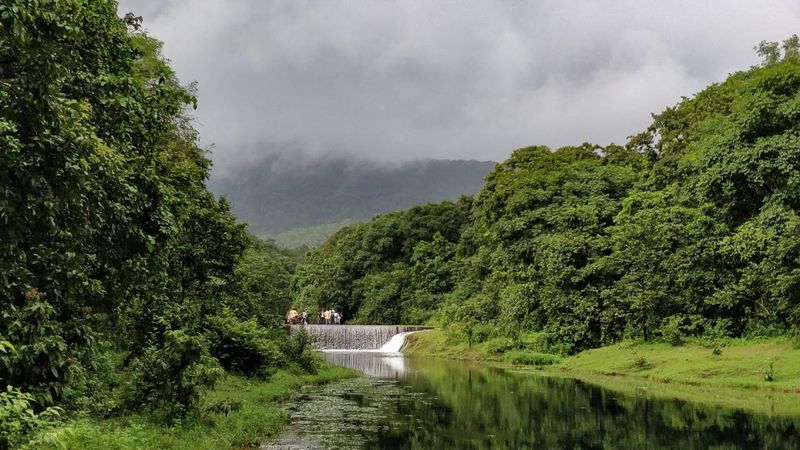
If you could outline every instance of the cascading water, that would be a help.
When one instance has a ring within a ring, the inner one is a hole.
[[[367,350],[376,351],[399,352],[404,342],[405,337],[408,333],[428,329],[428,327],[395,325],[290,325],[289,330],[292,335],[304,329],[314,340],[313,347],[319,350],[345,350],[362,351]]]
[[[402,332],[392,336],[390,340],[383,345],[380,349],[381,352],[388,353],[399,353],[404,345],[407,335],[417,332],[415,331],[408,331],[406,332]]]

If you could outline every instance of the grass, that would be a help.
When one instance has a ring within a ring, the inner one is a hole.
[[[526,350],[515,350],[513,351],[509,351],[504,354],[504,358],[508,361],[514,364],[541,366],[545,366],[559,363],[562,358],[557,355],[542,353]]]
[[[469,346],[465,343],[451,341],[441,330],[431,330],[423,333],[416,333],[408,336],[406,345],[403,349],[404,354],[435,357],[458,360],[481,361],[505,361],[514,364],[543,366],[558,363],[562,358],[557,355],[540,352],[530,349],[513,349],[512,341],[505,339],[495,339]]]
[[[204,404],[211,404],[228,399],[242,404],[240,410],[229,414],[214,414],[188,424],[167,427],[154,423],[143,416],[135,415],[117,419],[101,420],[88,417],[77,418],[55,429],[51,429],[35,437],[29,448],[44,449],[118,450],[139,449],[213,450],[227,448],[245,448],[260,444],[283,429],[288,418],[287,412],[280,406],[282,402],[289,399],[305,385],[321,384],[343,378],[355,376],[355,372],[347,369],[326,365],[314,375],[301,375],[281,370],[266,382],[231,375],[227,375],[208,396]]]
[[[667,344],[627,342],[582,352],[563,361],[560,368],[569,372],[642,378],[663,383],[676,383],[790,392],[800,392],[800,352],[786,339],[752,340],[738,339],[731,340],[715,354],[713,349],[694,344],[672,346]]]
[[[458,360],[483,361],[499,361],[503,359],[502,353],[494,353],[491,341],[470,346],[465,343],[459,342],[451,342],[443,332],[439,330],[432,330],[418,333],[407,336],[407,342],[403,349],[403,353],[410,355],[415,355],[437,357]]]
[[[796,417],[800,416],[800,404],[797,393],[708,385],[694,385],[675,383],[666,383],[639,377],[610,376],[583,372],[567,372],[550,368],[515,366],[507,370],[540,376],[576,379],[615,392],[631,396],[641,396],[666,400],[677,400],[706,405],[731,409],[739,409],[774,416],[785,416]]]

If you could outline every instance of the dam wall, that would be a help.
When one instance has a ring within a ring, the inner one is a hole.
[[[288,325],[289,333],[294,334],[304,329],[314,340],[313,347],[319,350],[379,350],[397,334],[430,329],[430,327],[402,325]]]

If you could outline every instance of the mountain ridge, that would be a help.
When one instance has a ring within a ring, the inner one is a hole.
[[[256,234],[275,234],[294,229],[336,223],[348,220],[367,220],[376,215],[406,208],[416,205],[457,199],[463,195],[472,195],[479,191],[485,177],[495,165],[494,161],[426,159],[390,164],[339,157],[287,164],[283,156],[275,155],[240,169],[236,176],[212,177],[207,187],[217,195],[225,196],[230,202],[233,210],[241,220],[250,224],[251,231]]]

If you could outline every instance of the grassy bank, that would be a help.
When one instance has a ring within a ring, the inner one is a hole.
[[[732,340],[715,350],[700,345],[690,344],[679,346],[660,344],[623,343],[603,348],[585,351],[563,361],[559,368],[572,372],[644,378],[663,383],[675,383],[794,392],[800,392],[800,352],[786,338],[765,340]]]
[[[280,406],[282,402],[289,399],[305,385],[321,384],[335,380],[354,376],[355,372],[347,369],[326,365],[313,375],[299,375],[285,371],[278,371],[267,383],[228,374],[207,397],[206,404],[212,404],[228,399],[234,402],[241,402],[241,409],[226,415],[222,413],[208,414],[195,422],[167,427],[156,424],[141,416],[130,416],[118,419],[100,420],[86,417],[73,420],[60,427],[41,434],[28,447],[32,449],[71,449],[102,450],[157,449],[214,450],[228,448],[244,448],[261,443],[282,430],[288,418],[286,411]]]
[[[487,347],[487,343],[476,344],[472,346],[459,342],[450,342],[444,332],[437,330],[431,330],[412,334],[406,337],[406,343],[403,349],[403,353],[409,355],[426,356],[460,360],[480,361],[493,360],[501,360],[502,356],[491,352]]]
[[[481,361],[504,362],[526,365],[550,365],[560,362],[562,358],[556,355],[523,349],[508,349],[509,340],[492,340],[472,345],[466,343],[450,341],[441,330],[432,330],[421,333],[416,333],[408,336],[406,344],[403,349],[404,353],[410,355],[426,356],[469,361]]]
[[[639,378],[664,383],[679,383],[691,385],[706,385],[790,392],[800,392],[800,349],[795,348],[788,339],[780,338],[757,340],[735,339],[727,340],[724,344],[711,347],[689,343],[678,346],[661,343],[627,342],[582,352],[576,355],[541,363],[536,362],[534,356],[544,354],[529,350],[497,351],[497,344],[490,341],[472,346],[462,343],[450,343],[443,332],[435,330],[409,336],[404,352],[408,354],[478,361],[502,361],[514,363],[516,359],[523,363],[527,354],[534,365],[547,365],[551,368],[570,373]]]
[[[796,349],[789,340],[780,338],[760,340],[734,339],[714,348],[692,343],[679,346],[657,343],[638,343],[628,342],[583,352],[573,356],[553,360],[550,364],[535,355],[543,354],[527,350],[498,352],[496,343],[482,343],[470,347],[465,344],[451,344],[440,330],[410,335],[405,352],[412,355],[429,356],[507,364],[528,360],[533,364],[513,364],[518,371],[535,371],[539,374],[576,378],[618,391],[637,394],[645,392],[661,397],[678,398],[733,407],[800,415],[800,349]]]

